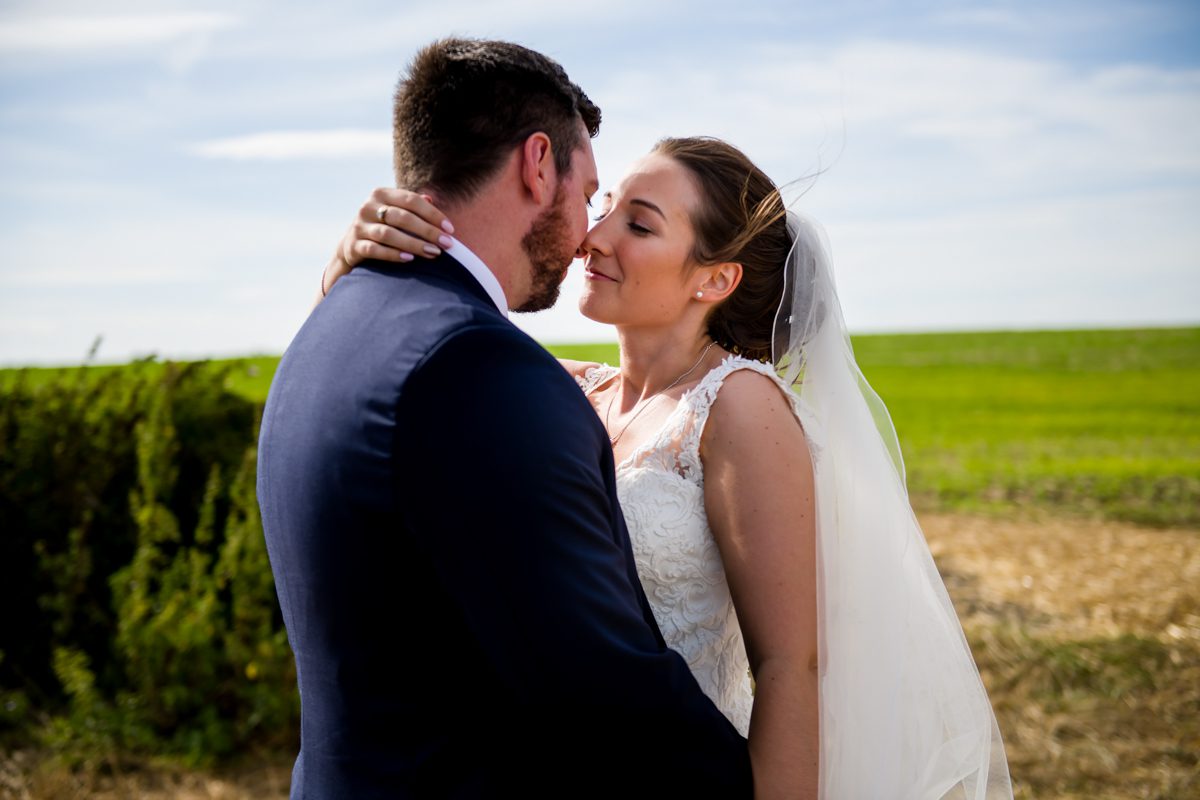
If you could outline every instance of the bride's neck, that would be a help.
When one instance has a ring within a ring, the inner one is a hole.
[[[658,328],[634,328],[619,326],[617,330],[619,343],[621,376],[620,395],[623,403],[634,403],[649,395],[663,390],[695,365],[695,371],[684,380],[704,374],[704,364],[697,365],[698,359],[712,341],[703,328],[684,327]],[[713,347],[706,356],[719,355]]]

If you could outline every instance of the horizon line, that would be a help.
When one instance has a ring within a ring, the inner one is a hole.
[[[864,330],[848,332],[852,338],[882,336],[892,337],[954,335],[1038,334],[1137,331],[1179,331],[1200,330],[1200,320],[1190,322],[1146,324],[1049,327],[1035,327],[943,328],[923,330]],[[155,363],[170,363],[219,362],[282,357],[282,352],[253,351],[239,354],[188,354],[166,355],[155,353],[132,355],[121,360],[84,360],[74,363],[52,362],[0,362],[0,371],[17,371],[25,369],[65,369],[124,366],[140,361]],[[560,346],[617,346],[617,340],[592,340],[578,340],[536,341],[545,348]]]

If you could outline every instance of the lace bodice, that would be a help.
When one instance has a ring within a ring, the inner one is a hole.
[[[770,366],[731,354],[683,395],[657,435],[617,465],[617,489],[632,543],[638,574],[666,643],[683,655],[701,688],[744,736],[748,731],[752,701],[750,678],[742,633],[736,617],[720,554],[705,513],[703,468],[699,453],[700,439],[712,405],[726,376],[739,369],[753,369],[781,383]],[[576,379],[587,395],[612,378],[619,370],[602,364]],[[794,394],[784,387],[795,406]]]

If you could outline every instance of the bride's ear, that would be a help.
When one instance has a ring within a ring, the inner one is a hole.
[[[707,274],[698,290],[702,295],[702,299],[711,302],[720,302],[727,298],[737,287],[742,279],[743,271],[742,264],[735,262],[728,262],[702,268]]]

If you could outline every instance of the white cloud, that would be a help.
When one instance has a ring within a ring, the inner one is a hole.
[[[1007,0],[964,3],[952,0],[941,8],[934,8],[925,19],[925,24],[955,29],[964,35],[1008,36],[1019,42],[1087,39],[1093,42],[1115,35],[1127,40],[1130,33],[1152,28],[1168,28],[1178,25],[1179,12],[1171,2],[1149,2],[1139,3],[1068,0],[1047,4],[1016,4]]]
[[[1192,221],[1200,211],[1200,70],[1123,64],[1083,69],[1056,62],[900,42],[870,41],[818,50],[796,48],[750,49],[736,63],[698,64],[667,58],[612,76],[592,92],[605,109],[605,127],[597,144],[602,180],[608,186],[661,135],[713,134],[736,143],[781,183],[834,162],[799,205],[829,228],[848,322],[856,330],[1172,323],[1200,320],[1200,233]],[[582,330],[558,308],[529,326],[543,335]]]
[[[273,131],[198,143],[188,148],[191,153],[209,158],[244,160],[276,160],[374,157],[390,154],[392,147],[390,131],[349,129],[319,131]]]
[[[949,328],[1076,327],[1200,321],[1200,230],[1189,223],[1200,204],[1200,189],[1164,189],[1119,192],[1091,197],[1044,200],[992,209],[969,209],[916,219],[874,220],[830,226],[830,240],[848,325],[854,330],[911,330]]]
[[[1072,61],[1054,54],[1054,36],[1076,36],[1108,13],[1030,24],[1035,8],[996,5],[943,14],[941,43],[839,38],[845,12],[827,12],[833,32],[808,24],[811,10],[744,9],[764,17],[758,31],[713,29],[648,46],[629,18],[644,11],[656,25],[674,13],[621,0],[617,7],[574,5],[467,3],[383,13],[301,4],[284,16],[256,0],[237,5],[208,16],[140,0],[121,17],[145,22],[130,29],[52,27],[34,4],[0,17],[0,66],[24,75],[23,63],[56,67],[4,104],[0,145],[14,174],[0,193],[9,221],[0,227],[0,360],[69,360],[83,354],[95,333],[106,333],[105,358],[153,350],[169,353],[281,351],[308,307],[322,263],[373,181],[387,181],[391,146],[387,123],[391,83],[415,46],[451,32],[515,38],[558,58],[604,109],[605,123],[595,146],[605,189],[661,136],[707,134],[732,140],[780,182],[829,166],[800,206],[829,229],[847,320],[856,331],[1196,322],[1200,309],[1200,69],[1113,60]],[[515,319],[542,341],[611,340],[612,331],[582,318],[575,309],[582,282],[574,266],[557,309]],[[65,48],[71,36],[83,52],[152,51],[160,60],[121,73],[110,87],[100,71],[81,94],[57,67],[74,57]],[[191,61],[211,38],[208,67],[178,80],[162,71],[177,51]],[[1044,57],[1027,58],[1007,36],[1038,37]],[[85,19],[89,7],[79,1],[54,19]],[[31,43],[16,51],[14,23],[46,24],[21,29]],[[118,142],[146,162],[133,171]],[[65,221],[58,200],[73,208]]]
[[[830,181],[840,172],[867,167],[876,175],[874,182],[856,185],[860,203],[879,193],[934,186],[952,203],[1073,191],[1089,186],[1199,177],[1200,166],[1200,70],[1121,65],[1085,70],[1051,62],[900,42],[869,41],[816,52],[799,48],[761,48],[747,51],[735,62],[700,64],[665,60],[611,76],[595,93],[606,111],[600,148],[614,143],[627,163],[658,136],[703,133],[723,136],[743,148],[781,182],[800,175],[842,151]],[[911,212],[912,203],[890,203],[897,211]],[[653,86],[647,86],[645,74],[657,75]]]
[[[110,51],[175,42],[182,38],[209,34],[234,26],[238,20],[231,15],[204,13],[171,13],[146,15],[30,16],[0,20],[0,53],[15,54],[45,53],[66,55],[92,51]]]
[[[1016,32],[1028,32],[1034,24],[1028,13],[1020,13],[1013,9],[975,7],[977,8],[957,8],[932,14],[929,22],[955,26],[961,25],[984,28],[994,30],[998,29]]]
[[[104,265],[64,266],[55,260],[48,265],[35,262],[25,262],[25,267],[20,271],[9,268],[3,278],[3,284],[12,289],[30,288],[75,290],[102,287],[121,287],[125,288],[196,283],[205,282],[203,274],[161,264],[153,266],[132,267],[109,263]]]
[[[337,70],[347,63],[386,63],[393,77],[419,47],[442,37],[454,35],[511,40],[534,48],[564,63],[609,32],[626,33],[632,21],[645,26],[674,18],[668,7],[649,8],[638,0],[608,0],[604,3],[556,2],[549,0],[455,0],[447,3],[395,3],[388,5],[294,3],[281,15],[278,3],[262,2],[237,6],[246,19],[237,36],[223,42],[225,54],[235,59],[272,60],[284,59],[293,63],[319,62]],[[608,37],[617,51],[618,37]]]
[[[323,262],[339,237],[344,219],[313,219],[265,208],[257,214],[212,210],[199,216],[195,207],[182,204],[153,208],[132,205],[111,216],[87,216],[68,225],[48,222],[26,226],[19,237],[9,237],[5,244],[9,256],[0,269],[0,364],[72,362],[81,358],[96,335],[105,337],[101,358],[119,360],[150,352],[175,357],[282,351],[306,316],[316,292]]]
[[[903,137],[944,143],[952,152],[970,155],[992,175],[1036,181],[1040,172],[1058,184],[1066,172],[1078,177],[1089,171],[1126,177],[1151,171],[1200,171],[1200,70],[1171,70],[1147,66],[1119,65],[1083,70],[1056,63],[902,44],[865,43],[842,50],[834,59],[835,68],[847,77],[847,118],[867,125],[887,128]]]

